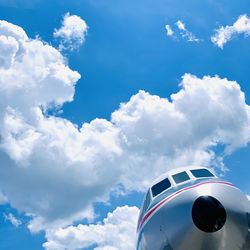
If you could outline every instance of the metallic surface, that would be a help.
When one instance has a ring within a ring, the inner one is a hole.
[[[139,221],[138,230],[138,235],[137,250],[250,250],[250,202],[242,192],[231,184],[227,182],[222,181],[217,178],[207,179],[200,181],[192,181],[187,184],[176,187],[169,191],[167,195],[163,193],[157,199],[157,203],[153,203]],[[214,232],[205,232],[199,229],[193,221],[192,214],[193,203],[201,196],[209,196],[213,197],[220,202],[225,209],[226,213],[226,220],[222,228]]]

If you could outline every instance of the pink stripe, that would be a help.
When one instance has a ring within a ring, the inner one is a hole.
[[[206,184],[217,183],[231,186],[235,187],[234,185],[228,182],[222,181],[212,181],[208,182],[205,182],[201,183],[191,186],[184,188],[172,194],[161,201],[157,204],[150,210],[147,213],[138,224],[137,232],[138,231],[142,228],[142,226],[149,217],[161,206],[165,203],[166,203],[172,198],[175,196],[176,196],[181,193],[196,187]]]

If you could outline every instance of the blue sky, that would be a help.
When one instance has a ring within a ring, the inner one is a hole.
[[[67,59],[70,69],[78,71],[81,75],[81,79],[77,83],[73,102],[67,102],[60,108],[63,112],[56,113],[55,109],[49,110],[49,114],[66,119],[81,127],[83,123],[88,123],[97,118],[102,118],[110,120],[112,112],[119,109],[120,103],[128,102],[130,98],[140,90],[144,90],[150,94],[169,99],[171,94],[178,92],[181,88],[180,83],[184,74],[189,73],[199,78],[206,76],[218,76],[238,83],[245,94],[247,104],[249,103],[250,93],[249,83],[250,79],[249,70],[250,56],[249,37],[245,34],[236,34],[234,38],[226,43],[222,49],[211,42],[211,37],[220,26],[232,25],[243,14],[250,15],[250,6],[247,0],[243,0],[239,2],[206,0],[207,1],[172,1],[162,0],[150,1],[146,0],[130,1],[104,0],[106,1],[88,0],[69,1],[63,0],[45,1],[17,0],[8,1],[0,0],[0,18],[23,28],[29,37],[35,39],[36,35],[53,47],[58,48],[60,40],[53,38],[53,30],[61,27],[63,16],[67,13],[81,17],[87,24],[89,28],[83,45],[77,50],[71,51],[67,50],[62,52]],[[21,205],[12,198],[12,206],[8,203],[0,206],[0,250],[28,249],[35,250],[43,249],[42,244],[46,241],[44,231],[37,234],[32,234],[27,227],[30,218],[24,215],[30,210],[25,210],[26,205]],[[224,158],[224,164],[229,169],[225,174],[225,178],[231,181],[245,192],[250,193],[249,145],[244,147],[238,146],[232,153]],[[98,216],[93,222],[101,221],[117,207],[126,205],[139,207],[143,196],[143,192],[138,193],[134,191],[126,191],[124,195],[115,194],[111,192],[108,205],[98,201],[94,206],[95,212]],[[187,29],[200,39],[200,42],[189,42],[179,34],[175,24],[179,20],[184,23]],[[13,213],[23,223],[17,227],[13,226],[3,215]],[[166,23],[172,26],[177,37],[168,37],[165,28]],[[214,151],[218,155],[223,154],[224,146],[218,143]],[[76,223],[87,223],[83,218]],[[2,160],[4,166],[6,160]]]

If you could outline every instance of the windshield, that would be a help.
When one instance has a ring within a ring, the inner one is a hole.
[[[152,185],[152,189],[151,187],[153,197],[154,197],[161,193],[165,190],[171,187],[171,184],[169,180],[167,179],[169,178],[167,178],[163,180],[153,186]]]
[[[205,169],[193,169],[195,170],[191,170],[191,174],[192,173],[194,177],[199,178],[210,177],[214,177],[214,176],[209,170]]]
[[[184,182],[190,179],[188,175],[184,170],[183,172],[181,172],[172,176],[174,180],[176,183],[177,184]]]

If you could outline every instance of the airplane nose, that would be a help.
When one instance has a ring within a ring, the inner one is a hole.
[[[210,233],[215,232],[221,229],[224,225],[226,221],[227,215],[225,208],[223,206],[218,200],[211,196],[200,196],[200,197],[196,199],[193,205],[192,210],[192,215],[193,221],[196,226],[196,227],[205,232]]]

